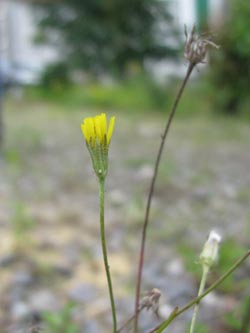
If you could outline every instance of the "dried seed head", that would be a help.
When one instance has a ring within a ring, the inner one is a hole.
[[[196,32],[195,26],[193,26],[193,27],[190,34],[187,33],[187,30],[185,25],[185,31],[186,41],[184,49],[184,56],[191,64],[195,65],[199,63],[204,63],[204,62],[207,52],[209,46],[213,47],[217,49],[220,47],[211,41],[211,37],[205,38],[201,35],[197,35]]]
[[[161,296],[161,292],[159,289],[155,288],[152,289],[152,290],[146,293],[141,302],[141,306],[142,310],[144,308],[147,310],[152,309],[152,310],[158,317],[159,301]]]

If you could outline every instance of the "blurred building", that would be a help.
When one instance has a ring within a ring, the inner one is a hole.
[[[56,54],[55,50],[48,46],[35,45],[33,40],[35,32],[36,23],[32,14],[32,10],[30,1],[22,0],[0,0],[0,69],[3,76],[7,80],[13,81],[18,83],[29,84],[35,83],[39,72],[45,65],[56,58]],[[219,26],[225,15],[225,10],[226,0],[162,0],[168,4],[177,26],[182,30],[185,23],[189,29],[195,22],[198,26],[204,26],[211,25],[214,27]],[[172,67],[173,71],[179,70]]]
[[[220,26],[224,19],[226,14],[227,6],[227,0],[162,0],[169,3],[171,12],[175,20],[180,27],[183,27],[184,23],[189,28],[193,27],[194,22],[198,27],[209,26],[215,29]]]
[[[34,19],[30,2],[23,0],[0,0],[0,69],[6,83],[32,84],[36,82],[39,76],[40,71],[45,65],[56,57],[56,52],[51,47],[36,45],[34,42],[35,29],[36,25]]]

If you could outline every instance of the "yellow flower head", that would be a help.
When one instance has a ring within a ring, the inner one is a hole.
[[[81,125],[81,129],[91,156],[93,167],[98,177],[104,179],[107,173],[108,165],[108,150],[110,142],[113,132],[115,121],[115,117],[111,117],[108,128],[107,126],[106,113],[101,114],[94,117],[89,117],[84,119]]]
[[[81,125],[82,132],[85,138],[88,145],[95,146],[95,144],[97,144],[105,146],[109,146],[114,127],[115,119],[115,117],[111,117],[109,125],[107,131],[107,125],[106,114],[102,113],[102,114],[92,117],[85,118],[82,124]]]

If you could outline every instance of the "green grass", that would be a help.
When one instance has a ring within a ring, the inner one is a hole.
[[[43,320],[45,325],[45,333],[79,333],[80,329],[74,321],[72,317],[72,314],[76,305],[72,302],[68,302],[60,311],[56,312],[44,312],[43,316]]]
[[[104,85],[100,83],[93,83],[85,85],[78,85],[67,87],[68,88],[61,87],[57,89],[47,90],[40,88],[31,88],[26,91],[26,97],[31,100],[46,100],[58,104],[62,104],[72,109],[81,107],[85,107],[97,109],[99,108],[104,109],[115,109],[131,111],[163,109],[164,105],[168,99],[168,97],[163,89],[158,85],[147,79],[145,80],[137,79],[135,80],[130,80],[120,83]]]
[[[117,109],[131,112],[146,111],[160,111],[169,112],[172,105],[177,91],[181,83],[181,79],[172,78],[165,84],[159,84],[155,82],[148,76],[144,75],[120,82],[105,84],[98,82],[94,82],[83,85],[74,85],[65,87],[61,86],[57,86],[53,89],[47,89],[40,87],[26,89],[25,97],[31,101],[38,100],[45,100],[50,102],[68,107],[70,110],[81,107],[86,107],[96,109]],[[180,114],[188,117],[192,114],[199,112],[204,114],[211,111],[211,89],[202,79],[190,81],[179,107]]]
[[[13,213],[11,217],[11,224],[14,242],[15,249],[18,251],[29,250],[32,242],[31,241],[31,237],[30,233],[32,229],[33,229],[35,225],[35,221],[31,214],[30,213],[27,206],[22,202],[15,202],[12,209]]]

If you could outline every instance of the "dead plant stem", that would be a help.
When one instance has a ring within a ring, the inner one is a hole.
[[[171,111],[168,118],[165,129],[161,138],[161,142],[159,148],[155,163],[154,171],[150,186],[149,191],[146,208],[141,240],[138,269],[137,278],[135,297],[134,322],[134,333],[138,333],[138,327],[139,305],[142,275],[144,259],[146,239],[147,229],[149,220],[149,216],[152,199],[154,192],[155,182],[157,177],[159,165],[161,159],[164,146],[166,139],[168,133],[174,116],[178,105],[185,87],[192,72],[195,66],[195,63],[190,63],[187,70],[185,77],[182,83],[178,92]]]

